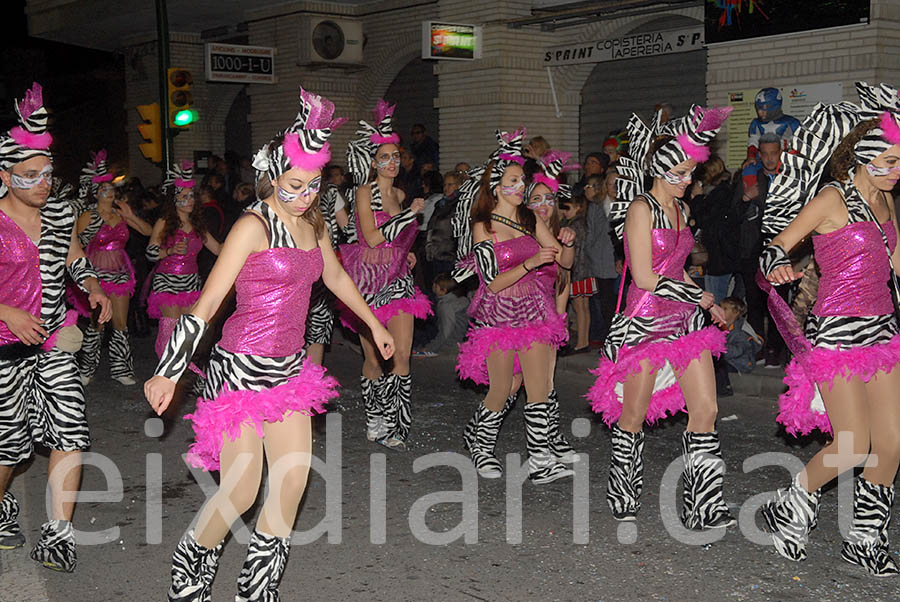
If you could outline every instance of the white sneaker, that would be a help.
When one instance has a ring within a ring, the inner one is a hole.
[[[88,385],[91,382],[92,378],[91,376],[81,375],[80,378],[83,385],[84,386]]]
[[[132,377],[128,376],[124,376],[122,377],[116,377],[113,379],[121,384],[128,386],[136,384],[136,380]]]

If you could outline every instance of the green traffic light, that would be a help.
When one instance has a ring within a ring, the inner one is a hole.
[[[174,125],[179,126],[186,126],[198,120],[198,116],[197,112],[191,109],[185,109],[177,112],[173,118]]]

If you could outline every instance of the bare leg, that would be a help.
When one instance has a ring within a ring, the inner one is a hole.
[[[641,371],[628,377],[624,383],[622,413],[617,424],[622,430],[633,433],[637,433],[641,431],[646,416],[656,379],[656,371],[652,370],[649,361],[641,360]]]
[[[360,332],[360,341],[363,352],[364,359],[362,369],[362,375],[366,378],[372,380],[376,380],[383,375],[383,371],[380,354],[376,348],[371,338],[371,333],[366,330]]]
[[[410,356],[413,336],[414,318],[411,314],[401,312],[389,320],[387,327],[394,339],[394,344],[395,350],[392,358],[393,366],[391,372],[398,375],[408,375],[410,372]]]
[[[324,357],[324,345],[320,343],[312,343],[307,346],[306,352],[306,356],[313,362],[318,365],[322,365]]]
[[[589,301],[590,297],[581,296],[573,298],[572,302],[575,310],[576,318],[576,324],[577,340],[575,348],[581,349],[589,344],[589,332],[590,324]]]
[[[545,344],[534,344],[526,351],[519,350],[519,358],[522,369],[527,396],[527,403],[542,403],[547,401],[551,379],[549,371],[550,363],[550,347]]]
[[[15,468],[15,466],[0,465],[0,500],[6,491],[8,486]]]
[[[289,537],[293,529],[300,502],[307,485],[312,448],[311,417],[298,414],[294,414],[278,423],[266,423],[264,427],[265,435],[264,444],[268,469],[269,491],[256,527],[261,532],[283,538]]]
[[[689,417],[687,428],[687,432],[704,433],[714,431],[717,414],[717,402],[714,370],[710,351],[703,351],[698,358],[690,362],[682,374],[677,379],[685,399]]]
[[[508,397],[511,393],[514,380],[513,373],[514,351],[495,351],[490,353],[486,361],[489,378],[489,389],[483,403],[490,411],[497,412],[502,410]]]
[[[48,484],[51,495],[51,519],[71,521],[74,511],[76,495],[80,487],[81,473],[80,451],[69,451],[51,450],[50,454],[48,474]]]
[[[871,441],[870,457],[863,472],[865,479],[872,483],[889,487],[893,484],[900,461],[900,371],[896,369],[888,373],[880,372],[866,385]]]

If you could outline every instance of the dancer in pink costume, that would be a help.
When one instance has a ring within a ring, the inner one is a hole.
[[[466,228],[460,232],[461,240],[472,240],[459,246],[464,252],[471,246],[472,254],[461,262],[456,278],[466,277],[465,268],[474,269],[479,279],[479,287],[467,311],[474,322],[459,350],[457,370],[461,378],[490,386],[487,395],[477,408],[464,431],[464,443],[480,476],[498,479],[502,474],[502,465],[493,453],[502,422],[515,400],[514,373],[522,371],[528,400],[524,409],[530,479],[538,484],[551,482],[574,474],[551,451],[552,424],[549,404],[551,351],[567,341],[565,316],[557,313],[554,288],[542,280],[538,270],[554,262],[567,269],[572,265],[574,232],[565,228],[559,230],[558,241],[544,222],[524,205],[525,181],[521,153],[524,129],[511,133],[497,131],[499,147],[483,170],[478,187],[466,186],[457,209],[455,225]],[[471,213],[472,234],[467,233],[467,213]]]
[[[125,250],[129,235],[129,226],[148,236],[151,231],[151,226],[135,215],[126,201],[116,199],[116,192],[112,183],[113,175],[107,171],[105,149],[93,155],[89,168],[92,174],[91,189],[97,202],[80,216],[76,225],[76,231],[88,257],[97,272],[101,286],[110,299],[113,308],[112,329],[109,345],[110,375],[123,385],[135,385],[133,362],[127,327],[128,306],[135,289],[135,271]],[[93,376],[99,363],[103,330],[93,319],[85,331],[83,345],[78,357],[83,382],[87,384]],[[87,303],[77,301],[82,295],[73,290],[76,299],[74,303],[81,313],[87,312]]]
[[[411,378],[409,361],[413,335],[414,318],[424,318],[432,313],[430,301],[414,284],[411,270],[415,264],[415,255],[410,251],[418,232],[417,216],[424,209],[424,198],[415,198],[404,210],[405,193],[392,185],[400,166],[399,138],[392,130],[392,117],[395,107],[380,99],[374,111],[374,126],[360,120],[359,139],[349,143],[348,164],[357,186],[354,204],[355,242],[341,246],[342,261],[348,273],[382,324],[387,326],[398,345],[390,366],[385,367],[370,335],[360,328],[357,320],[343,312],[342,323],[354,330],[359,330],[364,356],[361,378],[361,388],[366,415],[367,438],[392,449],[406,450],[411,422]]]
[[[200,296],[201,284],[196,257],[204,246],[217,256],[222,246],[206,229],[202,216],[202,206],[194,200],[193,162],[183,161],[173,166],[169,171],[163,187],[165,196],[164,215],[154,226],[146,252],[147,259],[158,263],[152,272],[148,300],[148,315],[159,320],[158,331],[155,346],[156,353],[160,357],[179,317],[188,312]],[[191,363],[191,369],[199,373],[198,369]]]
[[[72,573],[77,563],[75,533],[71,522],[81,475],[80,452],[90,446],[83,390],[74,355],[82,339],[75,323],[75,313],[65,311],[64,292],[66,274],[89,294],[88,304],[99,309],[99,322],[110,320],[110,304],[74,234],[75,218],[68,201],[50,196],[53,169],[50,150],[52,139],[46,128],[48,115],[43,103],[42,88],[36,82],[15,107],[20,124],[0,136],[0,341],[0,535],[0,551],[22,547],[26,541],[18,522],[19,505],[8,487],[16,466],[30,459],[35,443],[50,448],[46,505],[50,520],[41,525],[41,536],[31,552],[31,559],[50,569]]]
[[[783,155],[784,169],[774,177],[767,196],[763,233],[775,236],[761,256],[760,267],[767,280],[779,286],[802,277],[793,269],[786,253],[812,233],[816,262],[821,272],[817,301],[808,319],[805,336],[781,297],[768,286],[770,311],[795,356],[785,371],[788,391],[780,397],[778,421],[794,436],[817,429],[836,437],[818,452],[787,488],[779,490],[762,511],[778,553],[794,562],[805,559],[809,531],[815,527],[822,487],[863,461],[866,466],[856,481],[852,525],[843,543],[842,558],[877,576],[898,575],[900,569],[888,546],[888,527],[894,495],[894,482],[900,458],[900,333],[891,294],[900,294],[895,271],[900,264],[897,224],[891,192],[900,178],[900,102],[897,90],[884,84],[878,87],[857,83],[861,104],[844,103],[817,106],[790,142],[790,152]],[[834,180],[816,193],[817,185],[829,157]],[[852,446],[841,442],[840,435],[852,434]]]
[[[612,429],[612,451],[606,500],[616,520],[636,520],[643,481],[643,425],[688,409],[689,419],[682,440],[684,466],[682,521],[689,528],[698,530],[735,524],[724,500],[722,488],[724,469],[716,427],[717,402],[712,357],[725,351],[725,335],[718,327],[708,325],[707,309],[715,321],[724,325],[724,312],[714,304],[713,296],[696,285],[684,271],[684,263],[693,246],[693,236],[687,227],[688,209],[680,200],[691,182],[694,168],[710,156],[708,147],[731,110],[693,106],[689,115],[660,125],[658,116],[648,127],[634,113],[629,121],[630,157],[621,157],[617,185],[618,198],[609,217],[620,237],[624,236],[627,268],[633,276],[624,311],[615,315],[598,367],[592,372],[598,377],[587,395],[593,408]],[[643,190],[646,176],[652,177],[652,188]]]
[[[176,382],[186,368],[207,325],[234,284],[238,308],[224,325],[222,338],[212,353],[204,394],[191,418],[196,437],[187,457],[193,465],[220,472],[220,488],[200,512],[195,529],[184,535],[173,556],[170,601],[209,601],[218,559],[231,523],[252,506],[258,496],[264,457],[268,468],[268,493],[249,544],[248,556],[238,578],[236,601],[276,600],[290,545],[290,537],[307,480],[312,449],[310,414],[324,411],[325,402],[337,396],[337,381],[325,375],[325,370],[304,357],[304,328],[312,284],[320,278],[370,329],[377,347],[386,358],[393,353],[393,340],[368,307],[335,256],[317,203],[322,169],[331,156],[327,138],[345,120],[333,118],[334,105],[325,99],[300,89],[301,108],[294,123],[258,152],[252,164],[260,174],[262,200],[254,203],[232,228],[196,305],[180,317],[153,378],[145,384],[146,397],[156,412],[162,414],[171,402]]]

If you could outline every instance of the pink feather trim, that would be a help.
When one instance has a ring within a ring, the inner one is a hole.
[[[734,106],[726,106],[722,107],[714,106],[714,107],[703,109],[698,109],[702,112],[702,117],[696,128],[696,132],[702,132],[715,130],[721,127],[728,118],[733,110]]]
[[[99,281],[101,287],[106,294],[123,297],[131,297],[135,291],[136,281],[133,273],[127,282],[118,284],[114,283],[106,282],[102,280]]]
[[[376,133],[369,136],[372,143],[381,145],[384,144],[400,144],[400,139],[398,134],[394,133],[388,136],[384,136]]]
[[[533,181],[536,183],[540,183],[546,185],[552,191],[555,193],[558,192],[560,184],[555,178],[552,178],[542,173],[535,173],[533,176]]]
[[[393,115],[396,105],[392,105],[383,99],[379,99],[373,111],[374,121],[376,125],[380,124],[384,119]]]
[[[187,189],[193,188],[195,184],[193,180],[184,180],[177,177],[174,181],[175,186],[181,188],[189,188]]]
[[[302,169],[308,171],[315,171],[319,170],[327,164],[331,157],[330,149],[330,145],[326,142],[322,148],[316,153],[308,153],[304,151],[299,141],[299,135],[295,133],[289,133],[284,136],[283,147],[286,154],[292,167]]]
[[[309,107],[309,113],[303,126],[307,130],[332,130],[336,129],[346,122],[347,118],[333,118],[335,107],[333,103],[327,99],[323,97],[307,91],[301,88],[300,93],[301,98]]]
[[[32,114],[43,106],[42,89],[41,85],[34,81],[31,89],[26,91],[24,98],[18,105],[18,111],[23,120],[27,120]]]
[[[30,149],[41,150],[48,150],[52,143],[52,137],[49,132],[45,132],[38,134],[32,133],[19,126],[11,128],[9,133],[10,137],[19,145]]]
[[[225,390],[213,400],[198,399],[196,411],[184,417],[191,420],[196,437],[187,454],[187,460],[193,466],[207,470],[219,470],[219,459],[224,437],[233,442],[240,437],[242,428],[246,426],[253,427],[259,439],[264,437],[263,424],[280,422],[296,413],[310,415],[324,412],[328,401],[338,396],[338,383],[336,379],[326,375],[326,369],[306,358],[298,375],[278,386],[260,391],[239,390],[233,391]]]
[[[92,183],[101,183],[111,181],[115,178],[112,173],[106,173],[108,174],[93,176],[91,179]]]
[[[433,310],[429,299],[415,286],[413,297],[393,300],[386,304],[372,310],[379,322],[386,327],[390,319],[402,312],[411,315],[417,319],[424,319],[433,314]],[[363,322],[344,305],[341,303],[340,318],[343,325],[354,332],[358,332],[363,326]]]
[[[478,384],[485,385],[489,384],[489,376],[486,363],[488,356],[494,351],[507,351],[511,350],[522,351],[529,349],[533,344],[544,344],[556,347],[563,345],[568,339],[568,332],[566,326],[566,314],[557,314],[541,322],[521,327],[506,327],[502,326],[492,327],[470,328],[465,342],[459,344],[456,369],[460,379],[468,379]],[[517,359],[514,366],[514,371],[521,371]]]
[[[200,291],[178,292],[177,293],[161,292],[151,292],[147,301],[147,312],[149,317],[159,319],[163,317],[161,311],[163,307],[175,307],[188,308],[194,305],[200,297]]]
[[[542,164],[547,165],[559,159],[564,166],[569,161],[572,156],[571,152],[555,149],[550,149],[540,159]]]
[[[60,328],[74,325],[77,323],[78,313],[76,310],[71,309],[66,311],[64,321],[60,327]],[[51,351],[54,347],[60,331],[59,328],[50,335],[50,336],[40,347],[45,351]]]
[[[661,368],[669,361],[677,375],[682,373],[692,361],[698,358],[703,351],[709,350],[716,357],[725,352],[725,333],[714,325],[685,335],[674,341],[660,341],[643,343],[632,348],[624,347],[619,350],[617,362],[613,362],[605,357],[601,358],[597,368],[591,371],[597,378],[585,397],[590,401],[593,411],[600,414],[607,426],[617,422],[622,412],[622,402],[615,390],[616,384],[625,382],[628,377],[641,371],[641,362],[647,359],[654,371]],[[651,425],[657,421],[685,410],[685,401],[678,383],[653,393],[645,419]]]
[[[877,372],[891,372],[900,362],[900,335],[896,335],[889,342],[872,346],[842,349],[826,349],[813,347],[809,353],[794,357],[786,368],[784,382],[789,389],[779,397],[779,412],[776,421],[785,426],[785,430],[794,436],[805,435],[816,429],[832,435],[832,427],[827,414],[814,412],[810,406],[815,393],[815,383],[829,386],[835,377],[849,378],[858,375],[863,382],[869,382]]]
[[[499,159],[507,161],[514,162],[520,165],[520,166],[524,166],[525,160],[521,155],[515,155],[507,153],[499,153]]]
[[[73,283],[67,280],[65,294],[65,298],[68,304],[79,316],[86,317],[90,317],[92,313],[86,294]]]
[[[182,171],[186,171],[193,170],[194,164],[195,163],[191,160],[186,159],[181,161],[181,167]]]
[[[900,144],[900,128],[893,116],[890,112],[883,112],[880,118],[880,127],[883,133],[882,138],[893,145]]]
[[[709,147],[695,144],[686,134],[679,134],[676,138],[678,143],[684,151],[687,156],[699,163],[704,163],[710,158],[710,151]]]
[[[523,139],[527,134],[527,128],[523,126],[512,132],[505,132],[501,134],[501,138],[505,143],[509,143],[517,139]]]

